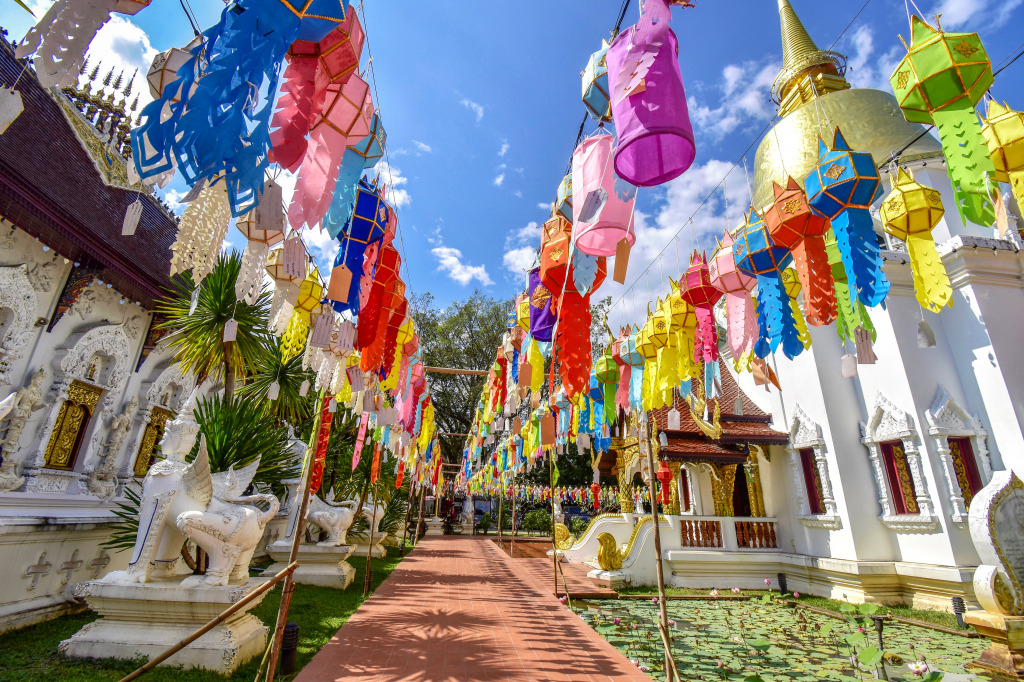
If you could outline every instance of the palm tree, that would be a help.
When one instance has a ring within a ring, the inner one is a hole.
[[[253,364],[255,371],[245,384],[238,388],[238,396],[252,396],[267,400],[272,386],[276,382],[279,388],[277,397],[273,400],[269,400],[267,410],[280,420],[295,424],[304,422],[312,416],[315,399],[309,392],[306,396],[300,395],[302,383],[307,380],[311,386],[316,375],[310,370],[303,369],[303,354],[291,356],[288,360],[282,360],[281,341],[277,341],[275,345],[263,346],[257,355]]]
[[[166,318],[158,327],[169,331],[166,340],[183,372],[193,372],[200,381],[210,377],[223,380],[226,398],[232,398],[236,381],[254,373],[261,353],[268,347],[276,345],[267,329],[270,299],[269,292],[261,291],[254,305],[235,299],[235,283],[241,268],[241,256],[233,251],[229,254],[221,254],[212,272],[201,282],[193,311],[192,306],[195,287],[190,273],[186,272],[175,278],[167,296],[157,303],[156,313]],[[234,341],[224,341],[226,323],[233,319],[238,325]]]

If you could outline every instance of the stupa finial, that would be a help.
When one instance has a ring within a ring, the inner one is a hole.
[[[820,88],[826,91],[849,88],[844,78],[846,66],[846,56],[832,51],[820,49],[811,37],[792,6],[790,0],[778,0],[783,51],[783,67],[773,84],[772,97],[775,102],[782,104],[789,94],[807,77],[815,78],[822,75],[828,76],[831,82]],[[788,113],[789,108],[784,105],[782,114]]]

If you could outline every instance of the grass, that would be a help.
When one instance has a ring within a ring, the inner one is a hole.
[[[881,605],[881,613],[888,613],[896,616],[918,620],[959,630],[954,614],[934,610],[913,608],[905,605]],[[841,605],[845,602],[826,598],[801,594],[796,600],[803,604],[832,611],[839,613]],[[666,596],[702,596],[707,597],[710,590],[693,588],[666,587]],[[619,589],[620,594],[627,595],[656,595],[658,589],[654,586],[641,586]],[[740,594],[746,596],[759,597],[764,594],[765,590],[741,590]],[[720,589],[720,593],[724,596],[732,596],[732,591],[725,589]]]
[[[71,659],[56,653],[59,642],[70,637],[82,627],[97,618],[95,613],[87,611],[80,614],[63,617],[0,635],[0,678],[7,682],[39,682],[57,680],[64,682],[110,682],[130,673],[143,663],[142,659],[131,661],[112,659]],[[349,618],[363,602],[362,589],[366,558],[354,557],[349,561],[356,569],[355,580],[345,591],[315,586],[295,585],[288,621],[299,624],[300,636],[296,659],[297,670],[301,670]],[[145,682],[200,682],[254,679],[259,662],[258,657],[239,668],[229,679],[208,671],[159,667],[140,678]],[[397,547],[389,547],[387,557],[373,560],[371,593],[384,581],[400,561]],[[276,620],[281,590],[277,586],[251,612],[272,628]]]

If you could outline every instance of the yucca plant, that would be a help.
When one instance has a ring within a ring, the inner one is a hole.
[[[254,372],[243,386],[239,387],[237,392],[239,396],[249,396],[267,400],[267,408],[270,413],[279,419],[293,424],[305,421],[312,415],[316,402],[315,392],[311,391],[305,396],[300,395],[302,383],[309,380],[311,386],[316,376],[312,371],[303,369],[303,355],[293,356],[283,362],[279,340],[272,345],[267,345],[261,348],[255,357]],[[267,397],[275,381],[279,387],[278,396],[272,400]]]
[[[120,519],[110,525],[111,531],[110,537],[100,545],[116,552],[134,549],[138,528],[139,511],[141,504],[141,484],[132,479],[123,487],[124,501],[118,502],[112,513]]]
[[[207,378],[222,379],[227,397],[233,396],[236,381],[256,372],[258,359],[267,347],[275,345],[267,328],[271,295],[264,289],[253,305],[236,299],[235,284],[241,268],[242,257],[233,250],[230,254],[220,254],[213,270],[200,284],[195,309],[191,310],[195,287],[190,271],[175,277],[166,296],[157,303],[156,313],[164,318],[158,328],[169,331],[164,341],[172,351],[183,372],[192,372],[201,382]],[[233,341],[224,341],[225,325],[232,319],[237,322],[237,334]]]

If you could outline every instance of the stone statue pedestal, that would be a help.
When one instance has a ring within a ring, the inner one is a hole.
[[[299,544],[297,559],[300,565],[292,574],[295,583],[328,587],[344,590],[352,583],[356,570],[345,560],[352,555],[355,547],[351,545],[328,546],[315,544]],[[288,566],[292,543],[281,540],[271,544],[266,550],[275,563],[263,571],[262,576],[273,576]]]
[[[631,583],[632,579],[631,573],[624,571],[608,571],[599,568],[589,571],[587,575],[595,585],[610,589],[617,590],[627,584]]]
[[[982,610],[975,610],[964,613],[964,621],[991,640],[991,644],[970,667],[980,668],[1011,677],[1024,679],[1024,616],[1009,616],[992,613]]]
[[[425,523],[427,528],[426,535],[444,535],[443,524],[443,520],[436,516],[429,518]]]
[[[383,539],[379,540],[375,536],[374,540],[375,544],[371,548],[366,542],[353,544],[353,551],[351,556],[356,557],[366,557],[370,551],[372,558],[381,558],[386,556],[386,550],[383,544]]]
[[[184,585],[179,577],[171,580],[137,584],[91,581],[79,585],[74,594],[84,599],[101,617],[59,644],[58,650],[68,657],[133,659],[141,657],[153,658],[188,636],[227,609],[264,581],[258,578],[218,588],[187,579]],[[258,605],[263,597],[259,597],[235,614],[165,661],[161,665],[208,669],[226,676],[251,659],[262,654],[267,642],[268,628],[248,610]]]

